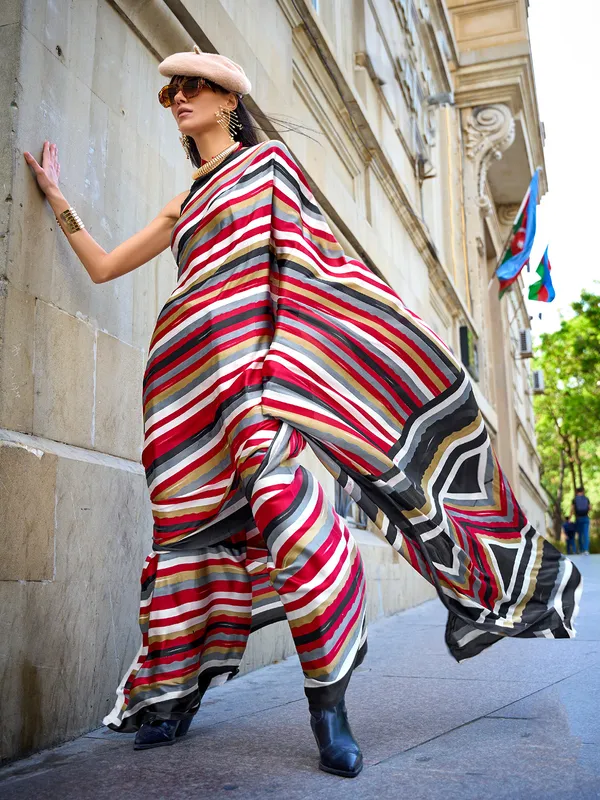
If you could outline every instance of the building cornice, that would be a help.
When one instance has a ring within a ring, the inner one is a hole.
[[[532,172],[537,167],[543,167],[540,182],[540,194],[544,194],[547,188],[541,126],[539,118],[531,58],[529,54],[522,54],[514,57],[465,65],[461,64],[454,72],[455,98],[458,108],[469,108],[494,104],[505,104],[510,110],[513,117],[520,116],[523,122],[530,150],[532,162],[530,166]]]
[[[424,34],[424,43],[429,51],[429,59],[436,75],[440,91],[452,93],[454,89],[451,67],[458,65],[458,50],[448,13],[443,0],[438,0],[430,4],[430,11],[426,18],[421,18],[421,27]],[[438,31],[432,20],[432,16],[437,25]]]
[[[431,4],[446,40],[449,50],[448,54],[450,66],[459,64],[459,51],[450,16],[445,0],[434,0]]]

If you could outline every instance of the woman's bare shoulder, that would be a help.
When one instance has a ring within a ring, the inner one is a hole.
[[[161,213],[165,216],[177,220],[181,213],[181,206],[188,195],[190,190],[189,189],[182,192],[177,195],[165,205]]]

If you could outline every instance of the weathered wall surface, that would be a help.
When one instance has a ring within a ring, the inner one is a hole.
[[[64,238],[21,153],[28,149],[40,159],[44,139],[57,142],[61,166],[60,186],[97,241],[108,251],[148,222],[188,181],[185,164],[166,129],[166,119],[155,110],[156,59],[108,2],[14,2],[2,5],[2,70],[3,107],[12,109],[0,123],[11,128],[1,137],[2,223],[0,386],[0,501],[3,550],[7,553],[0,566],[2,757],[10,757],[57,742],[97,725],[139,643],[136,628],[140,570],[151,543],[152,521],[140,458],[142,437],[141,388],[145,350],[160,302],[168,295],[175,275],[170,252],[114,283],[94,285]]]

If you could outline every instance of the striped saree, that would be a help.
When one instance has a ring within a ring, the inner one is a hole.
[[[144,445],[142,454],[154,517],[154,545],[143,572],[140,617],[143,645],[118,689],[116,706],[103,722],[116,730],[135,730],[148,715],[172,717],[196,708],[206,687],[236,674],[250,630],[287,617],[301,662],[309,700],[335,703],[365,651],[364,578],[359,552],[347,528],[312,475],[294,461],[307,445],[392,545],[435,588],[448,613],[446,644],[457,661],[473,656],[505,636],[571,638],[582,583],[577,568],[529,524],[497,462],[468,377],[447,347],[366,264],[345,254],[329,228],[300,169],[284,143],[269,141],[234,151],[218,169],[194,182],[172,233],[171,247],[178,266],[177,284],[160,313],[150,343],[143,385]]]

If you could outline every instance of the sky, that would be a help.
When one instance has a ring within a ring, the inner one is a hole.
[[[600,225],[600,158],[598,154],[600,131],[596,126],[600,88],[600,41],[598,34],[600,19],[600,0],[529,0],[529,28],[540,117],[545,127],[545,162],[549,189],[538,207],[536,236],[531,256],[531,272],[524,275],[526,287],[538,279],[535,273],[547,243],[556,297],[552,303],[528,302],[535,336],[560,327],[560,315],[571,316],[570,304],[578,298],[583,288],[600,293],[600,260],[600,255],[595,248]],[[542,320],[537,319],[541,310]]]

